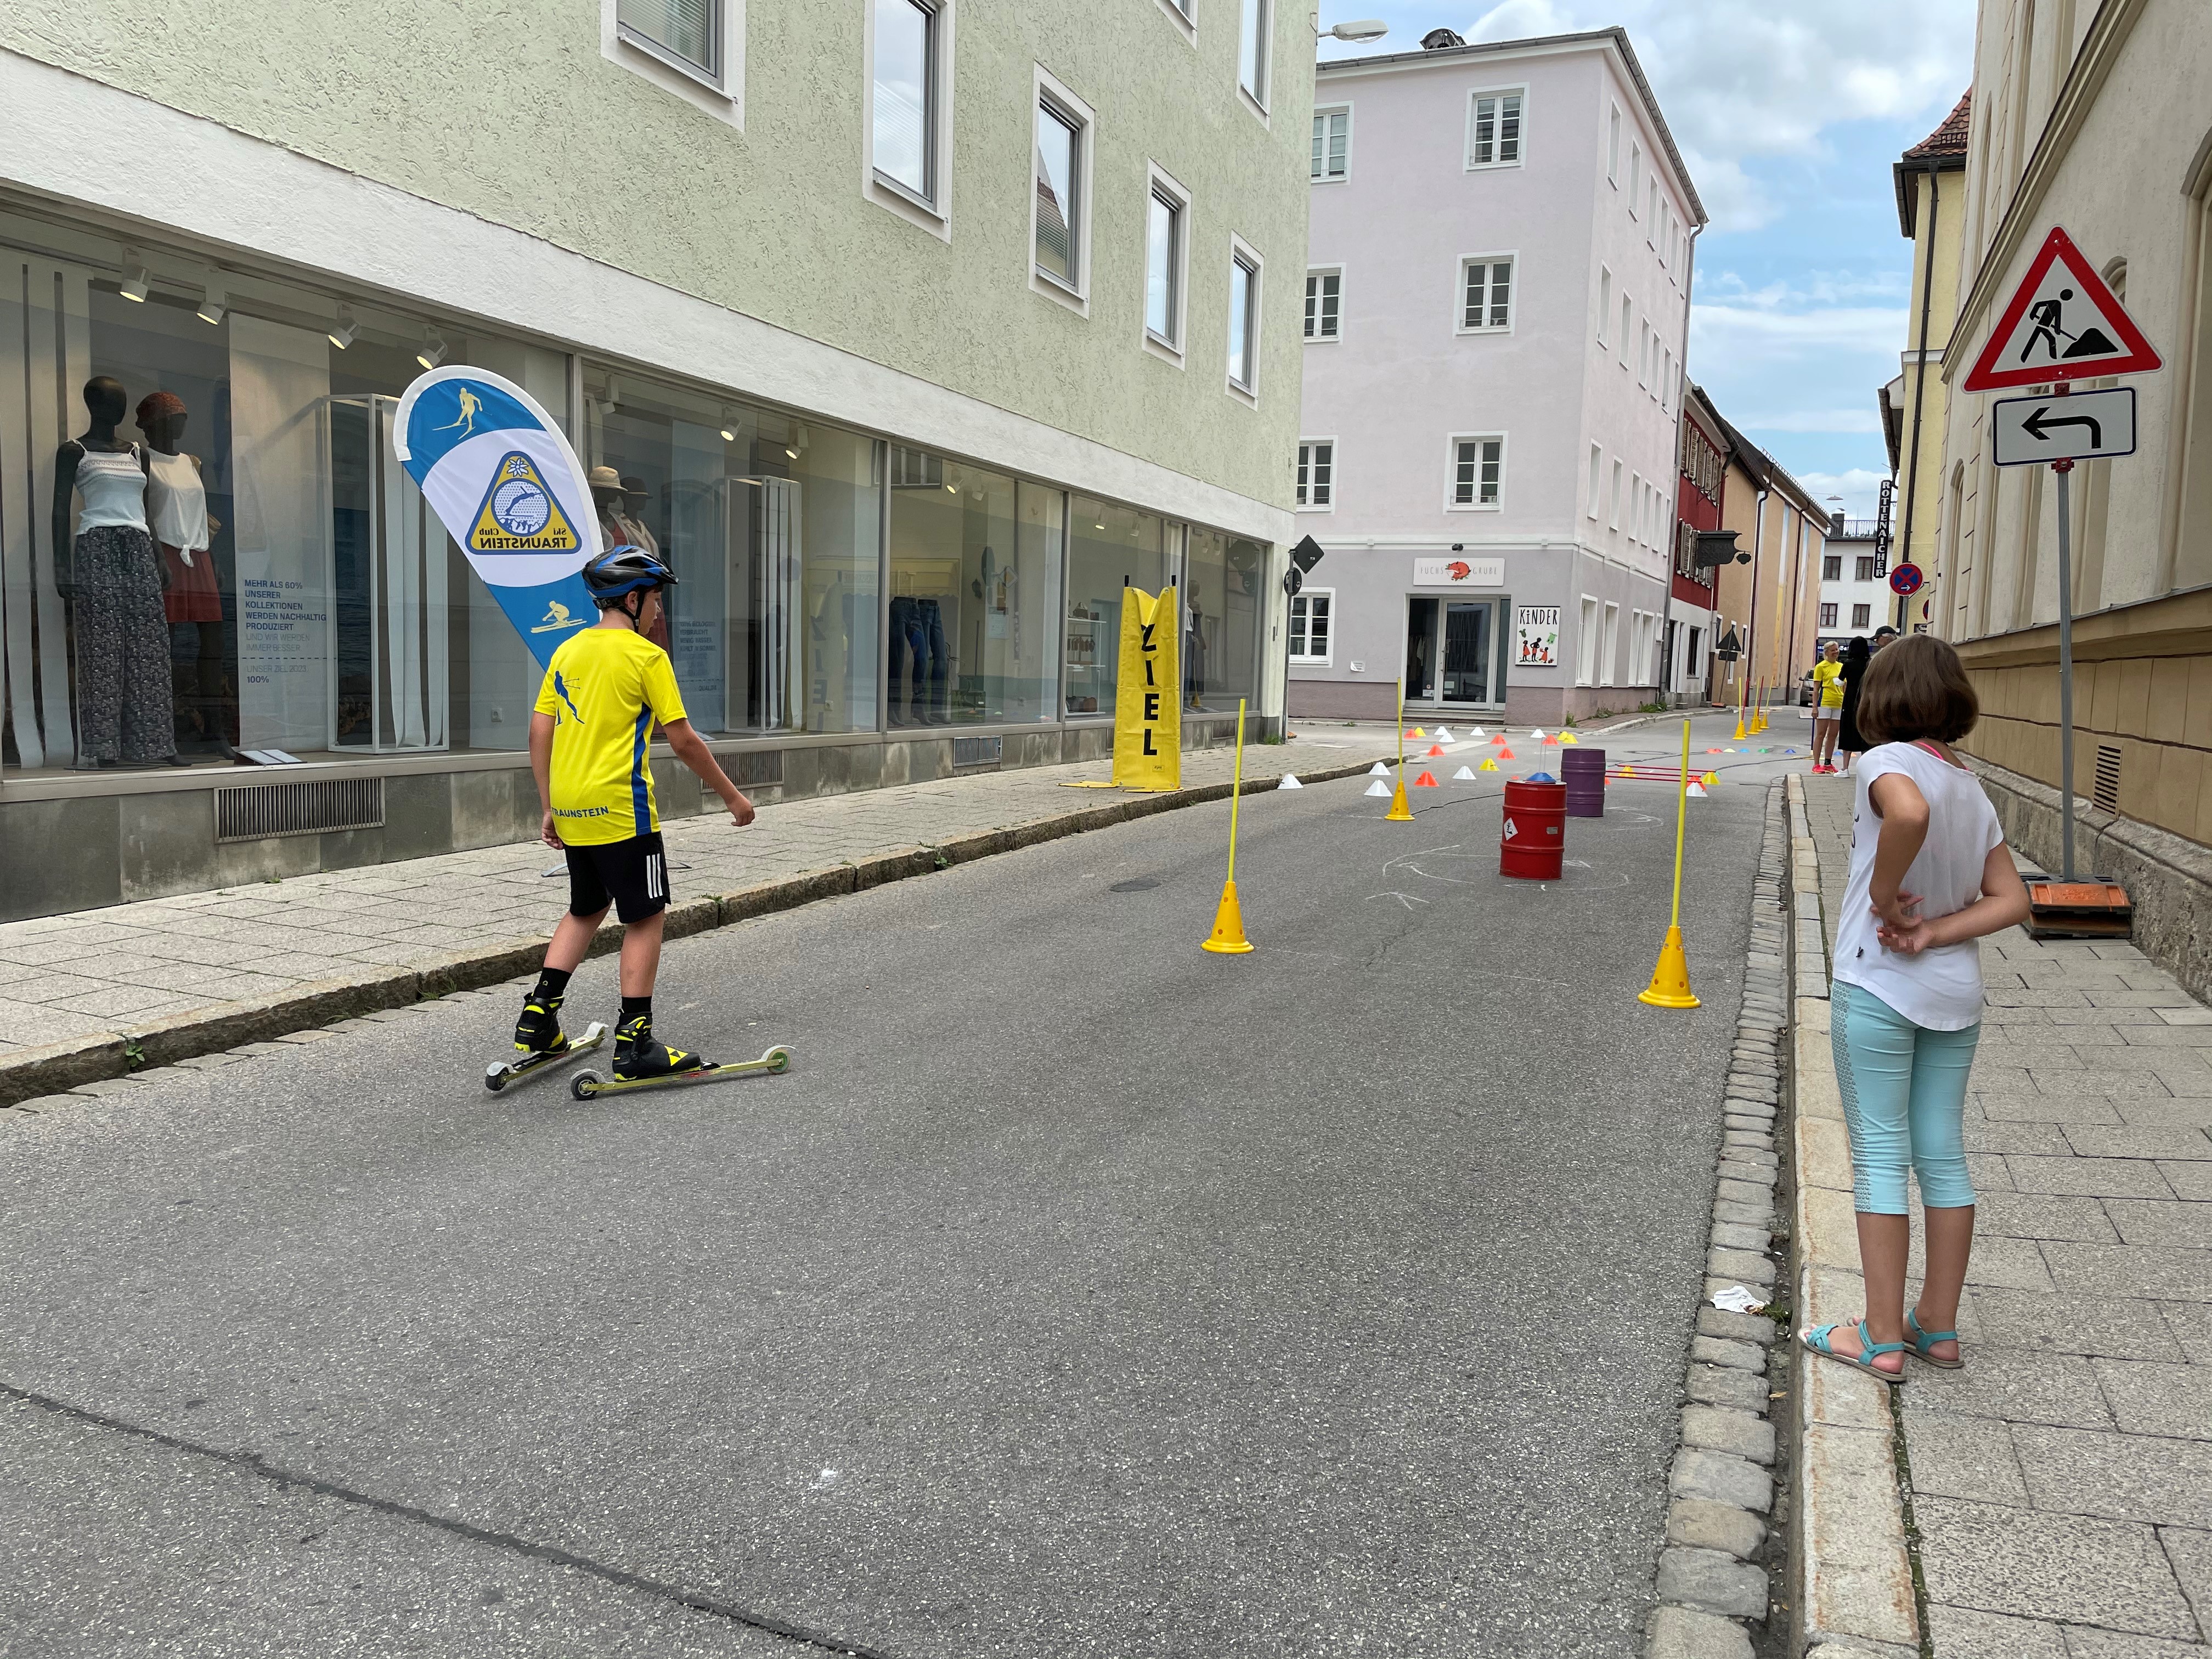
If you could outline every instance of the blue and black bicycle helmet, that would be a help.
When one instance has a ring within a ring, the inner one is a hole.
[[[678,580],[668,566],[653,554],[635,545],[626,544],[612,549],[586,563],[581,574],[595,601],[605,610],[631,592],[675,586]]]

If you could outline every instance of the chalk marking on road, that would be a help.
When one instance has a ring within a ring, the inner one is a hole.
[[[140,1440],[215,1462],[274,1483],[396,1517],[413,1521],[475,1542],[502,1547],[551,1565],[574,1569],[620,1587],[642,1591],[704,1613],[854,1659],[891,1659],[883,1650],[835,1637],[711,1596],[692,1591],[552,1546],[538,1543],[280,1468],[254,1453],[228,1451],[109,1416],[1,1381],[0,1395],[81,1424],[116,1431]]]
[[[1398,900],[1405,909],[1410,912],[1416,904],[1428,904],[1432,902],[1428,899],[1399,891],[1394,890],[1367,896],[1369,901],[1382,898],[1393,898]]]

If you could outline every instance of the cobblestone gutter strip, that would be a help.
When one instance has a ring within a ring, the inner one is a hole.
[[[265,999],[226,1002],[124,1031],[91,1035],[13,1055],[0,1063],[0,1108],[131,1073],[143,1067],[167,1065],[459,991],[495,984],[535,970],[542,962],[545,937],[495,940],[419,969],[365,969],[361,974],[293,988]],[[876,854],[859,860],[674,904],[667,911],[666,936],[678,938],[1111,825],[1228,798],[1233,785],[1226,781],[1160,794],[1124,796],[997,830]],[[1305,785],[1324,783],[1365,774],[1373,757],[1300,775]],[[594,957],[618,950],[622,928],[611,922],[593,942]]]
[[[1797,1395],[1797,1620],[1803,1652],[1832,1659],[1917,1659],[1923,1649],[1891,1389],[1835,1364],[1808,1359]],[[1817,854],[1805,810],[1802,777],[1788,778],[1796,967],[1795,1164],[1798,1328],[1858,1317],[1865,1291],[1858,1262],[1849,1144],[1829,1046],[1830,1002]]]
[[[1752,1627],[1763,1627],[1768,1618],[1776,1508],[1777,1425],[1770,1414],[1777,1323],[1763,1315],[1728,1312],[1711,1305],[1714,1294],[1739,1284],[1771,1300],[1784,1293],[1775,1249],[1778,1168],[1775,1126],[1784,1100],[1784,1057],[1789,1030],[1786,832],[1779,786],[1768,793],[1738,1026],[1724,1092],[1723,1138],[1713,1205],[1705,1281],[1687,1367],[1680,1417],[1680,1445],[1669,1472],[1669,1505],[1657,1572],[1657,1601],[1647,1631],[1646,1659],[1753,1659]]]

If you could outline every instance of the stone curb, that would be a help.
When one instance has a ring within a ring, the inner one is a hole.
[[[1831,1656],[1917,1656],[1921,1633],[1896,1458],[1897,1429],[1891,1389],[1839,1365],[1813,1359],[1805,1366],[1796,1400],[1797,1455],[1792,1481],[1797,1512],[1795,1650]],[[1793,909],[1793,957],[1797,968],[1793,1135],[1796,1315],[1799,1328],[1857,1317],[1864,1303],[1852,1200],[1852,1170],[1840,1095],[1829,1049],[1830,1012],[1827,948],[1821,910],[1818,848],[1812,838],[1802,774],[1787,779],[1794,883],[1801,901]]]
[[[1747,1625],[1765,1625],[1770,1610],[1779,1425],[1771,1419],[1770,1351],[1779,1332],[1765,1315],[1730,1313],[1711,1305],[1713,1295],[1737,1283],[1770,1296],[1784,1269],[1772,1253],[1779,1168],[1774,1131],[1783,1097],[1790,1016],[1787,989],[1789,843],[1781,786],[1770,786],[1753,890],[1750,947],[1743,974],[1741,1006],[1724,1091],[1723,1146],[1716,1176],[1705,1278],[1690,1350],[1680,1410],[1680,1447],[1669,1470],[1665,1540],[1657,1563],[1656,1605],[1644,1634],[1646,1659],[1753,1659]]]
[[[412,969],[366,969],[362,974],[292,987],[272,995],[184,1013],[127,1031],[93,1034],[26,1052],[0,1062],[0,1109],[105,1080],[426,1000],[498,983],[535,971],[542,961],[546,939],[537,937],[495,942]],[[1229,798],[1234,780],[1149,795],[1133,795],[936,843],[886,851],[854,861],[670,905],[665,936],[680,938],[1105,827]],[[1375,763],[1370,759],[1300,775],[1302,783],[1320,784],[1364,775]],[[611,921],[594,939],[592,956],[618,951],[622,928]],[[1275,784],[1255,782],[1251,793],[1269,792]]]

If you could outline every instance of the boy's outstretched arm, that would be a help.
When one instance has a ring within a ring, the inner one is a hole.
[[[564,845],[558,834],[550,803],[550,782],[551,758],[556,726],[555,718],[542,712],[532,712],[528,741],[532,768],[541,803],[541,841],[550,848],[559,848]]]
[[[663,732],[673,753],[722,799],[736,826],[743,827],[751,823],[756,816],[754,805],[727,776],[688,720],[679,720],[663,726]],[[533,726],[533,757],[535,753],[535,730]]]

